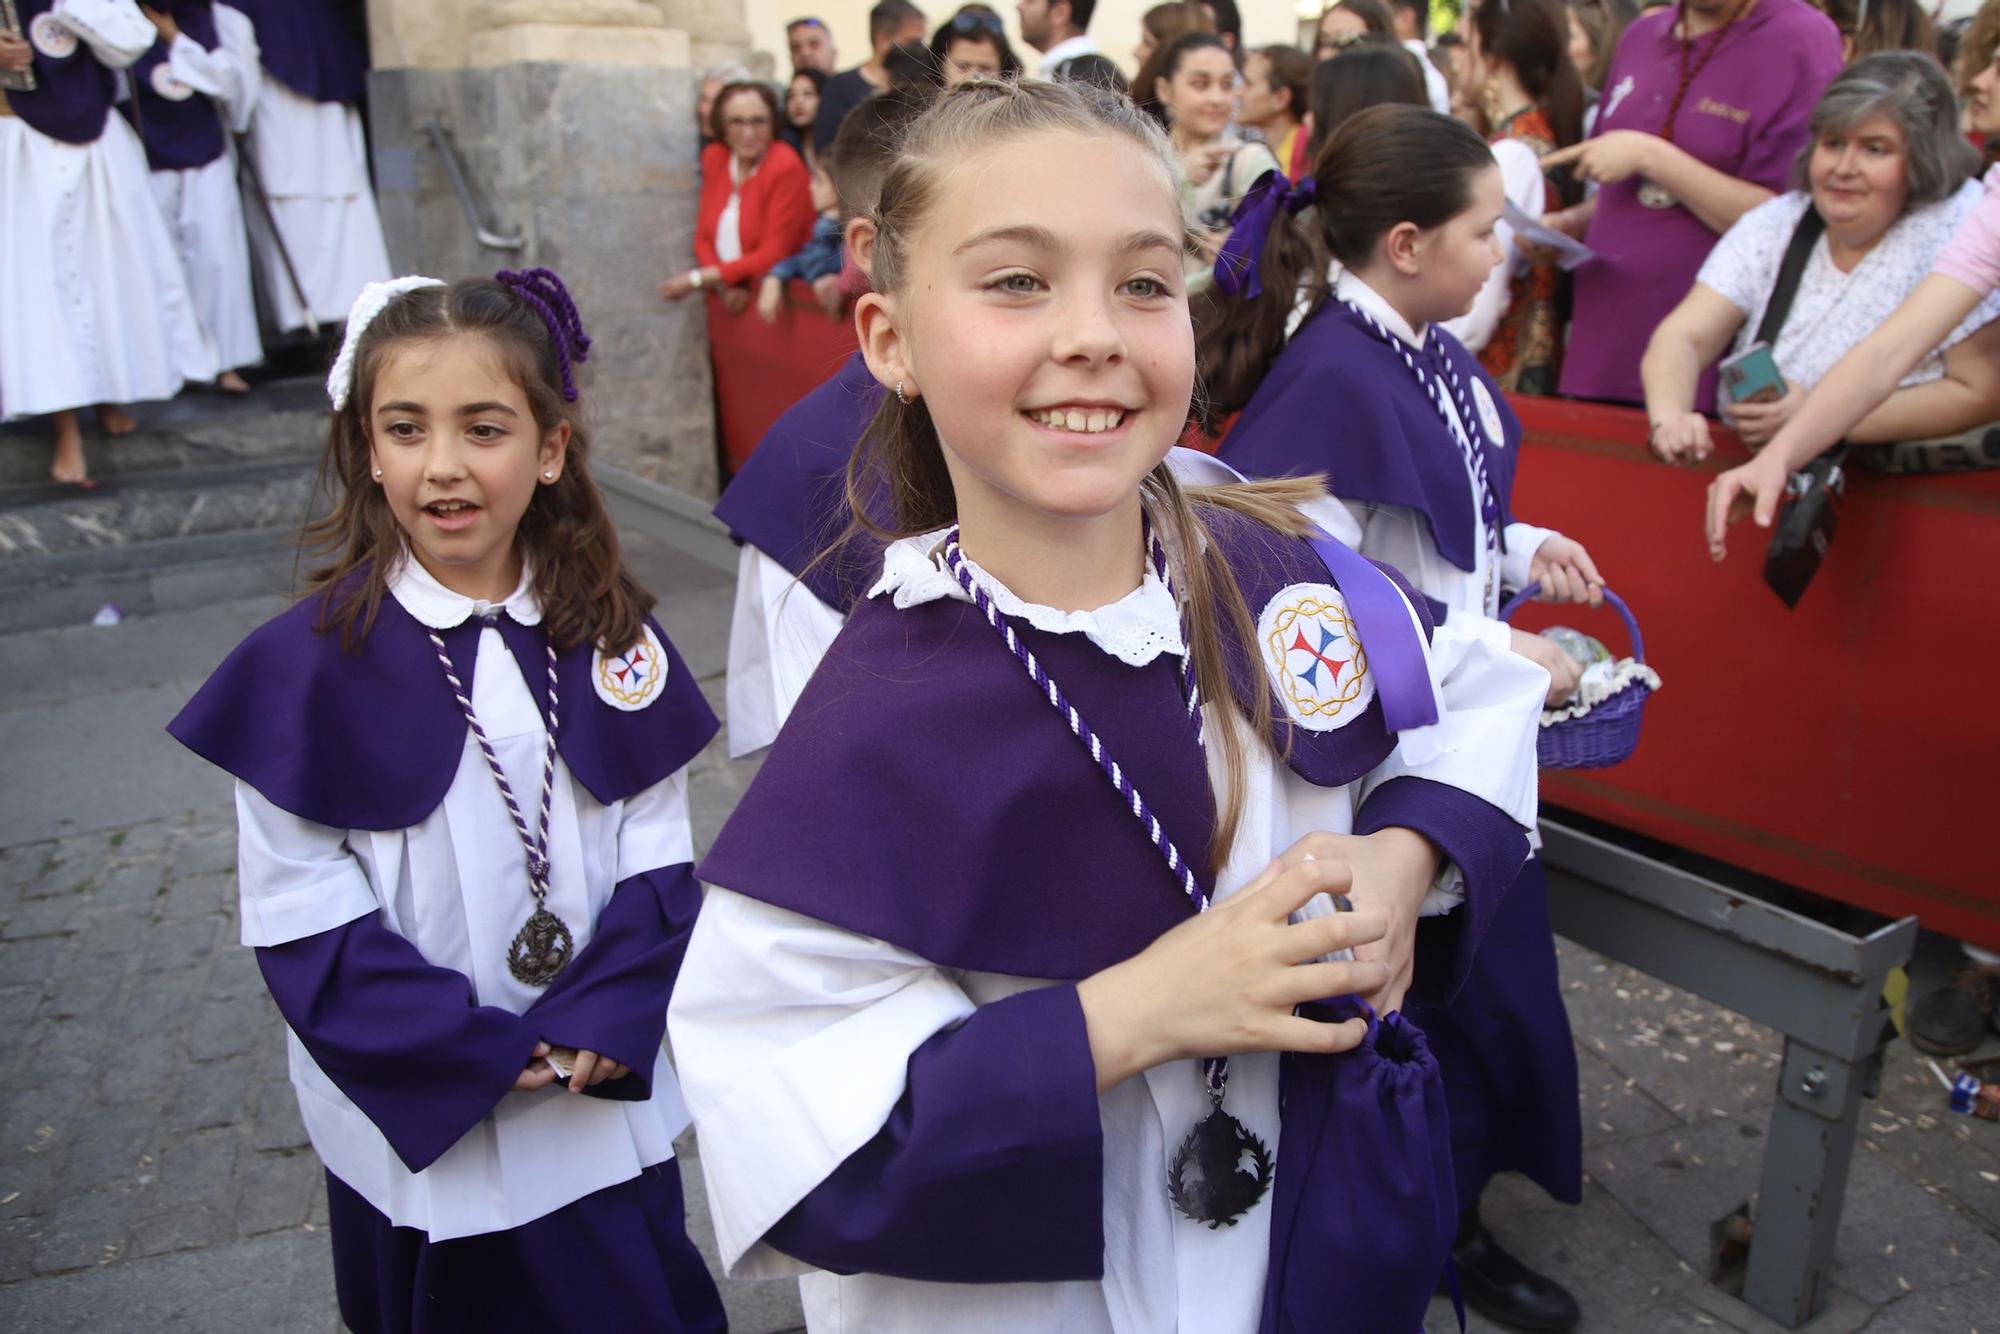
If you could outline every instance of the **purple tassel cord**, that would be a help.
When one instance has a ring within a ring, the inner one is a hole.
[[[592,341],[584,331],[576,305],[562,281],[551,269],[538,267],[523,271],[503,270],[495,274],[495,280],[511,290],[538,313],[548,327],[558,360],[561,388],[565,401],[575,402],[578,396],[573,377],[572,364],[587,361]]]

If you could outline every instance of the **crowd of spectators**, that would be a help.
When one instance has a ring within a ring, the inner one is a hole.
[[[1668,462],[1707,457],[1711,419],[1719,415],[1754,449],[1777,436],[1839,359],[1918,287],[1954,231],[1976,214],[1986,110],[1979,82],[2000,43],[2000,0],[1959,23],[1937,25],[1920,0],[1685,0],[1638,9],[1632,0],[1471,0],[1450,31],[1436,32],[1427,0],[1335,0],[1293,45],[1244,48],[1234,0],[1170,0],[1145,11],[1122,69],[1091,36],[1093,0],[1016,0],[1020,57],[998,10],[968,3],[926,33],[925,15],[907,0],[881,0],[870,13],[870,58],[841,72],[828,26],[808,16],[787,27],[793,70],[782,100],[731,68],[711,74],[697,269],[662,284],[670,298],[716,283],[726,304],[776,314],[785,278],[807,279],[830,314],[867,281],[841,253],[836,176],[820,169],[835,131],[854,107],[883,94],[918,97],[971,77],[1083,78],[1125,90],[1166,126],[1182,167],[1190,289],[1215,302],[1211,270],[1239,203],[1268,171],[1303,180],[1330,132],[1362,109],[1385,103],[1428,105],[1468,121],[1490,142],[1510,207],[1495,236],[1500,260],[1471,310],[1448,325],[1506,389],[1645,407],[1655,452]],[[1856,443],[1951,435],[2000,419],[2000,298],[1983,289],[1913,357],[1911,366],[1845,435]],[[1740,404],[1717,394],[1717,363],[1756,344],[1784,254],[1805,218],[1823,229],[1771,350],[1781,387]],[[1589,253],[1560,267],[1557,248],[1518,235],[1525,218],[1577,240]]]

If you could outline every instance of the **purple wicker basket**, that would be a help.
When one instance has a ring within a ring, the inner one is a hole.
[[[1542,768],[1582,769],[1610,767],[1627,759],[1636,748],[1646,700],[1652,688],[1641,681],[1632,681],[1581,716],[1540,727],[1536,752]],[[1643,637],[1634,616],[1624,601],[1608,588],[1604,592],[1605,600],[1617,611],[1627,628],[1634,660],[1645,663]],[[1507,620],[1539,590],[1539,584],[1531,584],[1517,593],[1500,611],[1501,619]]]

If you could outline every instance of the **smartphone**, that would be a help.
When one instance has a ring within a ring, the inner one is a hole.
[[[1733,403],[1750,403],[1771,401],[1784,397],[1789,389],[1778,367],[1769,344],[1760,341],[1740,353],[1721,362],[1718,368],[1722,388]]]

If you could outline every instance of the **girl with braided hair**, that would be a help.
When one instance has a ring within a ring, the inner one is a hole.
[[[369,285],[355,302],[328,386],[334,409],[323,470],[334,505],[307,533],[331,555],[301,602],[250,634],[169,727],[174,737],[236,778],[242,932],[287,1023],[291,1075],[309,1136],[325,1167],[341,1317],[353,1331],[613,1328],[645,1311],[649,1330],[722,1331],[720,1299],[686,1233],[673,1142],[689,1120],[661,1045],[668,997],[700,898],[693,874],[685,766],[718,728],[691,674],[648,613],[652,600],[622,567],[615,532],[587,466],[589,440],[574,377],[591,347],[573,302],[555,274],[539,269],[453,283],[414,277]]]

